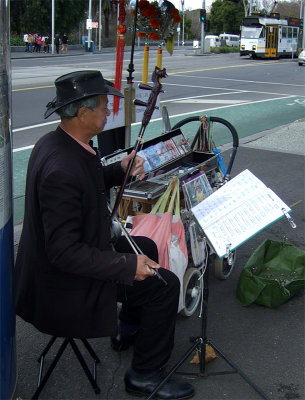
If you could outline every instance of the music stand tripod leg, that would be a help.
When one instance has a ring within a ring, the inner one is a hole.
[[[252,381],[235,363],[231,360],[218,348],[217,348],[215,344],[209,340],[208,339],[206,343],[210,345],[216,352],[218,354],[233,368],[235,372],[239,374],[259,395],[266,400],[270,400],[270,398]]]
[[[146,400],[151,400],[157,392],[169,379],[175,372],[186,360],[196,348],[200,348],[200,373],[187,373],[179,372],[179,374],[194,375],[200,377],[227,373],[225,372],[218,372],[207,374],[205,374],[205,369],[206,361],[205,362],[206,347],[207,343],[235,370],[230,373],[238,373],[264,400],[270,400],[270,398],[247,376],[238,366],[225,356],[223,352],[215,346],[213,342],[207,338],[206,334],[207,330],[207,318],[208,306],[209,286],[208,288],[209,280],[209,272],[210,262],[209,262],[203,274],[203,286],[201,308],[202,321],[201,326],[201,336],[194,339],[194,343],[184,355],[172,368],[166,376],[156,387]]]

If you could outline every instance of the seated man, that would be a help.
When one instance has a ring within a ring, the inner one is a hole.
[[[162,379],[162,368],[169,359],[174,343],[174,333],[180,288],[178,279],[172,272],[159,268],[157,246],[148,238],[140,237],[134,238],[145,255],[133,255],[129,243],[122,237],[113,242],[111,238],[111,220],[107,205],[107,190],[114,185],[120,185],[129,161],[134,156],[134,152],[127,156],[122,161],[105,167],[101,165],[100,159],[92,145],[91,139],[103,131],[110,111],[107,107],[108,95],[124,96],[104,80],[100,71],[78,71],[60,77],[55,81],[56,98],[48,104],[45,119],[56,111],[62,119],[57,129],[38,140],[32,152],[28,166],[26,188],[24,222],[15,267],[16,307],[17,314],[42,332],[56,336],[80,338],[114,337],[117,333],[117,301],[122,302],[120,317],[121,337],[114,340],[124,342],[124,335],[134,334],[134,352],[131,367],[125,375],[125,386],[128,393],[147,396]],[[176,399],[193,397],[193,386],[180,380],[171,379],[156,393],[159,399]],[[131,173],[135,175],[143,174],[143,159],[136,157]],[[166,281],[167,286],[155,275],[156,268]]]

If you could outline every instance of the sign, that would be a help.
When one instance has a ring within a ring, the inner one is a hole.
[[[86,19],[86,28],[87,30],[92,29],[92,19]]]
[[[98,22],[92,22],[91,24],[91,28],[98,28]]]

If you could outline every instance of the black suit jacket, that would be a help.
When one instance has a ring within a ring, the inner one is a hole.
[[[135,276],[137,260],[135,254],[122,254],[113,252],[110,242],[110,218],[106,202],[106,190],[112,186],[121,184],[123,172],[119,163],[105,167],[101,165],[99,159],[81,146],[61,129],[57,128],[40,139],[34,147],[29,161],[26,185],[25,212],[22,232],[15,267],[16,310],[18,315],[38,328],[42,332],[58,336],[85,337],[109,336],[115,334],[117,326],[116,306],[117,282],[132,285]]]

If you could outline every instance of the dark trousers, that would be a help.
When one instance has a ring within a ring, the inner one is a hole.
[[[176,275],[169,271],[161,268],[159,271],[168,284],[166,285],[156,277],[150,277],[142,281],[134,281],[134,286],[122,285],[119,286],[118,295],[118,301],[122,303],[122,307],[120,313],[119,318],[123,323],[131,325],[139,325],[139,329],[135,340],[132,364],[133,369],[138,372],[151,372],[163,366],[168,360],[174,345],[174,337],[176,320],[180,290],[180,283]],[[146,237],[133,237],[145,255],[158,263],[158,251],[154,242]],[[125,238],[120,238],[115,247],[118,252],[133,252],[129,244]]]

